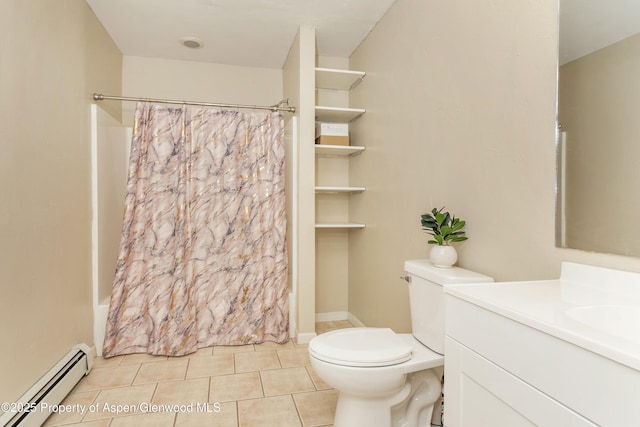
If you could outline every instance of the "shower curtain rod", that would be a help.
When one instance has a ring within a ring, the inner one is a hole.
[[[164,99],[142,98],[118,96],[113,96],[94,93],[92,98],[96,101],[109,100],[143,102],[186,105],[203,106],[212,107],[248,109],[279,111],[295,113],[296,109],[295,107],[289,105],[289,99],[282,99],[279,103],[269,106],[247,105],[232,104],[212,103],[190,101],[170,100]]]

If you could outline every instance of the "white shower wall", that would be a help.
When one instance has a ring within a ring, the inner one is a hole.
[[[92,266],[94,329],[94,341],[98,355],[101,355],[110,295],[115,272],[116,262],[120,243],[130,144],[131,138],[131,128],[127,128],[94,103],[91,107],[92,127],[92,209],[93,213],[92,224]]]
[[[298,156],[298,138],[297,117],[293,116],[285,125],[286,164],[286,179],[285,184],[286,188],[287,208],[287,240],[288,262],[289,297],[290,307],[289,320],[290,326],[290,336],[293,338],[297,337],[297,308],[298,266],[298,175],[299,171]]]

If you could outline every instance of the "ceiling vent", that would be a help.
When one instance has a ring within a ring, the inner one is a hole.
[[[188,48],[195,49],[200,48],[203,46],[203,42],[199,38],[193,37],[184,37],[180,39],[180,43],[184,46]]]

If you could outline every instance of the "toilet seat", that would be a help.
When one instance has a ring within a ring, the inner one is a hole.
[[[402,363],[411,359],[413,347],[389,328],[351,328],[328,332],[313,338],[309,344],[309,351],[311,356],[326,362],[344,366],[361,367],[383,367]]]

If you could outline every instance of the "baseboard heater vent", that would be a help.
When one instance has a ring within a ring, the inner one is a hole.
[[[67,396],[79,381],[90,371],[95,355],[95,350],[84,343],[76,346],[66,355],[44,376],[14,404],[9,404],[9,409],[0,418],[0,426],[7,427],[40,427],[50,415],[52,410]]]

